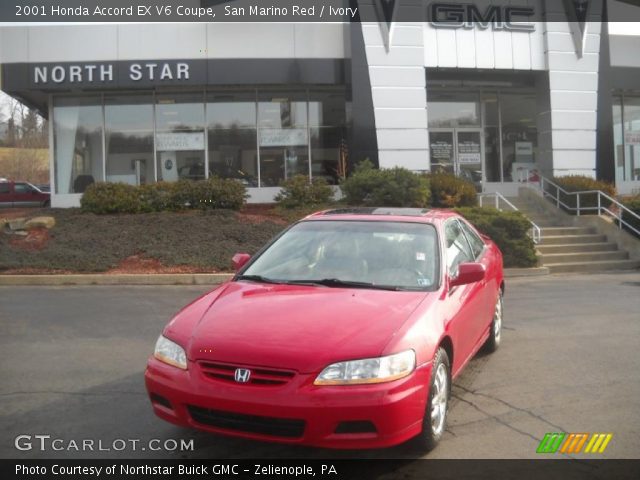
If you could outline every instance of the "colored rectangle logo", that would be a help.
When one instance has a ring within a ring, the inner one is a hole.
[[[537,448],[536,453],[541,454],[553,454],[557,453],[566,454],[578,454],[582,453],[591,454],[599,454],[604,453],[614,435],[611,433],[579,433],[551,432],[545,434]]]

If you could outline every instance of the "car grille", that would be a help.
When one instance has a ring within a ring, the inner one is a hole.
[[[288,419],[267,417],[242,414],[209,409],[188,405],[189,412],[193,420],[198,423],[224,429],[287,438],[299,438],[304,434],[305,424],[304,420],[296,419]]]
[[[240,385],[251,385],[274,386],[282,385],[287,383],[295,376],[295,372],[291,371],[281,370],[267,369],[259,367],[251,367],[240,365],[233,365],[214,362],[202,361],[199,364],[201,370],[205,376],[211,379],[224,381]],[[245,368],[251,371],[249,382],[241,383],[236,382],[234,376],[237,368]]]

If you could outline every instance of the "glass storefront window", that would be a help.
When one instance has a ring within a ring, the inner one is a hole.
[[[58,97],[54,98],[55,174],[58,193],[82,193],[89,184],[96,181],[122,182],[137,185],[158,181],[176,181],[186,179],[204,179],[208,175],[241,180],[247,187],[277,187],[283,179],[299,174],[323,177],[330,183],[336,183],[341,147],[346,137],[347,100],[344,89],[301,90],[285,93],[275,90],[221,88],[215,91],[186,93],[116,93],[87,97]]]
[[[537,115],[538,107],[535,93],[528,91],[516,91],[512,90],[508,92],[485,90],[474,92],[466,92],[458,90],[442,90],[436,89],[427,93],[428,104],[427,108],[430,142],[430,155],[432,172],[442,170],[469,177],[480,188],[483,181],[489,182],[518,181],[527,170],[534,170],[537,157]],[[466,132],[479,132],[480,138],[481,162],[474,161],[463,151],[469,147],[461,144],[461,136],[465,136]]]
[[[106,150],[106,181],[111,182],[122,182],[135,185],[155,182],[154,163],[153,120],[153,100],[151,95],[127,96],[105,96],[105,128]]]
[[[170,95],[163,94],[156,97],[156,132],[157,168],[159,181],[196,180],[204,179],[206,175],[205,164],[204,105],[202,93],[187,94],[182,93]]]
[[[615,148],[616,182],[627,181],[640,181],[640,97],[627,96],[614,98],[613,113],[614,136]]]
[[[522,93],[512,94],[500,94],[500,104],[502,127],[503,171],[504,181],[518,181],[518,171],[533,168],[536,161],[537,143],[537,107],[535,95]]]
[[[309,117],[312,166],[311,164],[312,178],[322,177],[330,184],[338,184],[338,167],[340,156],[341,146],[346,140],[346,120],[345,97],[344,91],[310,91],[309,96]]]
[[[54,148],[56,193],[61,194],[83,193],[89,184],[103,180],[102,102],[100,97],[62,97],[54,99]]]
[[[429,128],[444,128],[465,127],[480,126],[480,107],[478,95],[455,92],[429,92],[427,99],[428,101],[427,107]]]
[[[233,178],[241,180],[248,187],[258,187],[257,159],[256,100],[255,90],[243,92],[212,93],[208,94],[207,113],[209,161],[209,176],[215,175],[224,178]]]
[[[258,111],[258,123],[259,127],[258,138],[260,153],[260,186],[269,187],[278,186],[282,180],[299,174],[310,175],[309,156],[309,142],[307,124],[307,105],[306,92],[283,93],[273,92],[259,94]]]

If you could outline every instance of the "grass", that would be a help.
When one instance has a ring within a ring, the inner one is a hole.
[[[239,252],[254,253],[285,227],[267,220],[259,223],[240,220],[236,212],[223,210],[176,213],[167,212],[131,215],[98,215],[83,213],[78,209],[48,209],[40,212],[30,212],[29,217],[39,214],[50,215],[56,217],[56,225],[50,232],[51,238],[43,250],[29,251],[10,245],[10,235],[0,233],[0,271],[11,269],[37,269],[68,270],[80,272],[102,272],[115,267],[123,260],[135,254],[159,260],[164,266],[195,266],[207,271],[230,271],[232,254]]]

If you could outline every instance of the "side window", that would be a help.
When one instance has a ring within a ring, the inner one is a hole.
[[[0,182],[0,194],[7,194],[10,192],[10,188],[9,183],[5,182]]]
[[[460,263],[469,262],[474,260],[473,254],[458,221],[456,220],[451,220],[445,224],[445,240],[447,268],[449,275],[452,276],[456,274],[457,268]]]
[[[21,183],[15,183],[14,186],[14,193],[19,194],[28,193],[32,190],[31,189],[27,184]]]
[[[463,221],[459,221],[460,224],[470,244],[473,253],[474,259],[478,259],[479,255],[481,254],[484,247],[484,243],[482,240],[473,230],[467,223]]]

